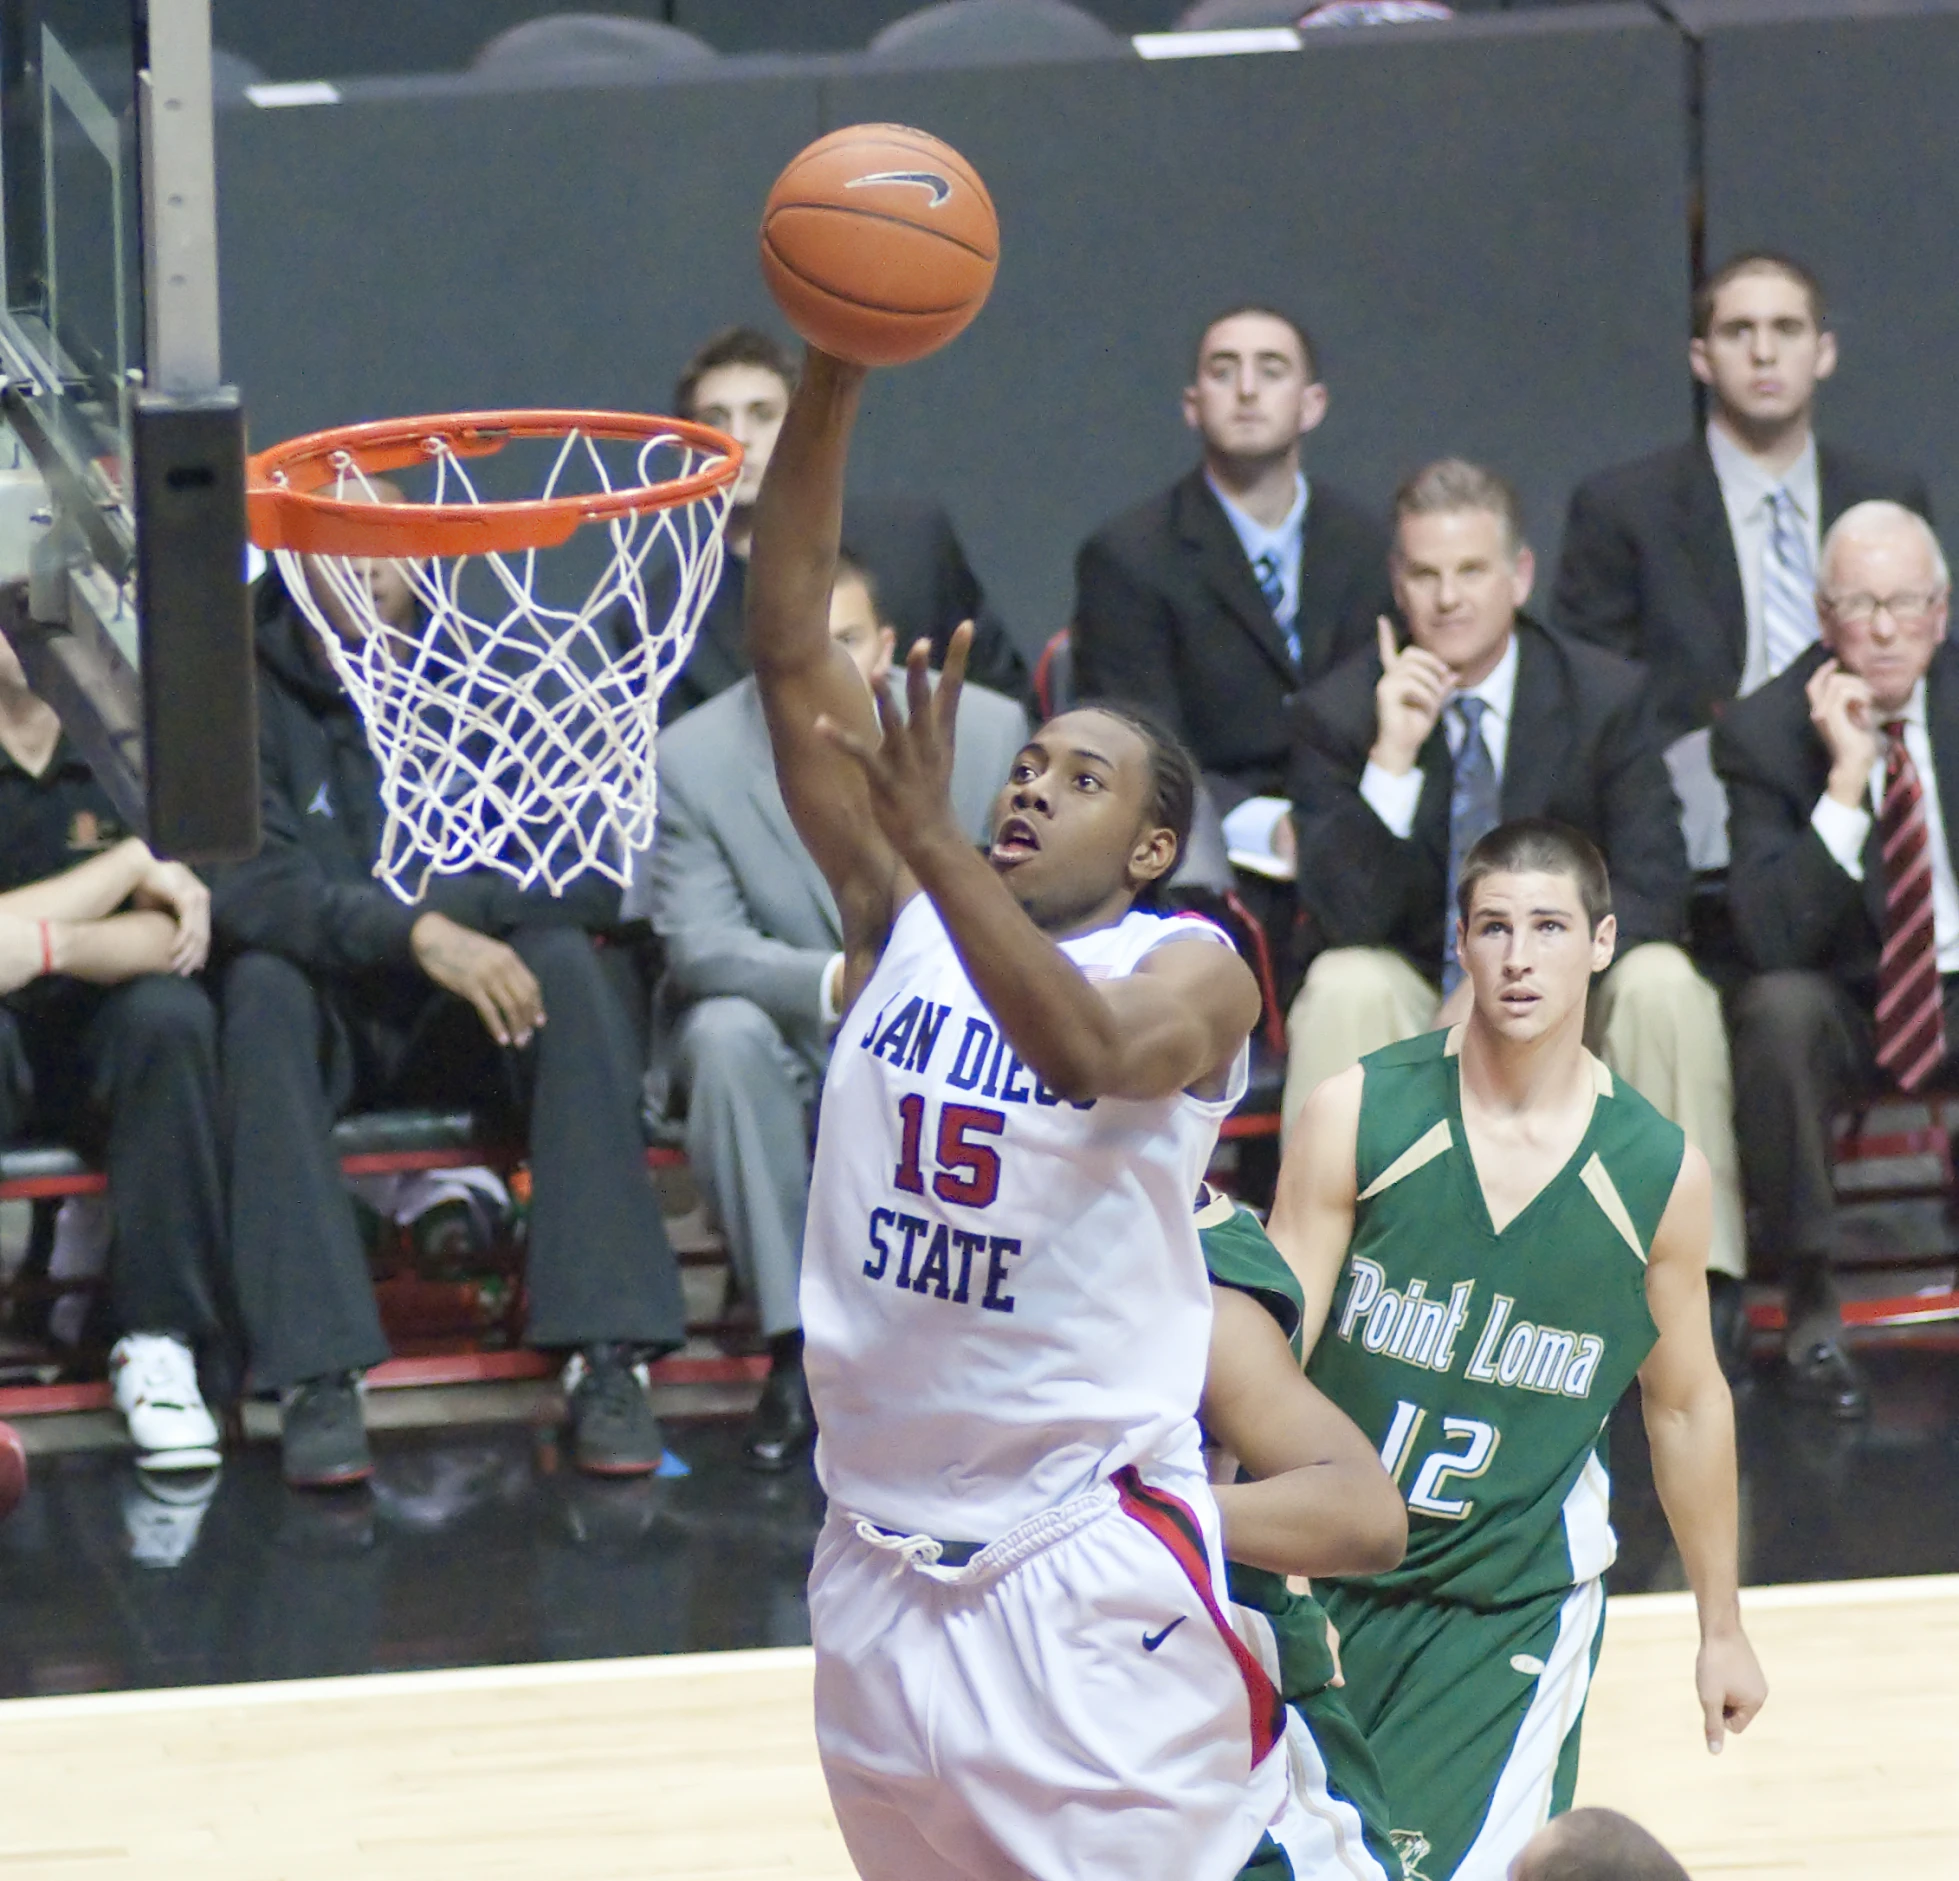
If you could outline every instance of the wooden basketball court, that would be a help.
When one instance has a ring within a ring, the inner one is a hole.
[[[22,1701],[0,1704],[0,1875],[49,1877],[140,1876],[149,1881],[412,1881],[451,1876],[851,1881],[817,1768],[809,1718],[811,1655],[792,1650],[516,1667]],[[1622,1807],[1661,1834],[1696,1876],[1810,1876],[1852,1881],[1959,1874],[1959,1576],[1772,1588],[1748,1596],[1748,1618],[1773,1688],[1768,1710],[1718,1761],[1705,1755],[1691,1688],[1693,1613],[1685,1596],[1630,1597],[1614,1602],[1587,1733],[1579,1799]]]

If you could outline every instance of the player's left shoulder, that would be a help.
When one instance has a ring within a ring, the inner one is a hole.
[[[1690,1155],[1698,1160],[1704,1177],[1706,1162],[1688,1145],[1683,1130],[1598,1058],[1591,1059],[1597,1095],[1592,1154],[1580,1174],[1603,1212],[1643,1260],[1650,1254]]]
[[[1306,1308],[1299,1279],[1251,1210],[1232,1198],[1204,1186],[1195,1220],[1211,1284],[1247,1294],[1272,1317],[1296,1347]]]

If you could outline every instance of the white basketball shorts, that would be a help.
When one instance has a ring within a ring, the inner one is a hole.
[[[932,1543],[890,1536],[833,1508],[816,1548],[810,1584],[817,1740],[834,1809],[862,1881],[1231,1881],[1286,1802],[1285,1712],[1269,1676],[1226,1618],[1216,1507],[1199,1481],[1174,1496],[1127,1469],[1081,1498],[1029,1520],[958,1568],[934,1565]]]

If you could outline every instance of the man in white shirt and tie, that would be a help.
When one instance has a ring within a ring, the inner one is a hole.
[[[1714,760],[1729,789],[1734,850],[1728,884],[1737,937],[1757,976],[1742,989],[1733,1012],[1737,1118],[1758,1247],[1778,1261],[1789,1291],[1788,1382],[1796,1395],[1853,1418],[1867,1409],[1864,1387],[1840,1340],[1841,1315],[1830,1269],[1836,1234],[1830,1134],[1835,1111],[1857,1092],[1916,1094],[1950,1078],[1950,1041],[1959,1038],[1959,892],[1949,836],[1959,799],[1959,657],[1945,644],[1950,577],[1937,539],[1920,516],[1894,503],[1868,502],[1845,512],[1821,544],[1818,602],[1823,642],[1724,717],[1714,733]]]
[[[1816,437],[1818,390],[1838,368],[1838,347],[1816,278],[1799,261],[1766,250],[1734,256],[1710,276],[1695,298],[1688,364],[1707,394],[1708,418],[1700,436],[1585,480],[1571,500],[1552,612],[1558,626],[1648,665],[1672,772],[1684,800],[1689,851],[1698,870],[1726,863],[1725,808],[1707,762],[1707,730],[1734,699],[1752,694],[1816,642],[1815,573],[1820,536],[1846,508],[1882,498],[1930,514],[1922,479]]]

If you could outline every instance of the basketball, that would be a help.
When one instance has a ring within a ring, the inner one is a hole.
[[[946,344],[971,322],[988,297],[998,260],[998,226],[993,204],[978,174],[955,150],[927,133],[898,125],[872,124],[840,128],[807,147],[781,173],[767,199],[759,238],[765,282],[792,326],[818,349],[866,366],[888,366],[916,360]]]

